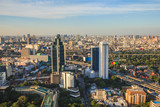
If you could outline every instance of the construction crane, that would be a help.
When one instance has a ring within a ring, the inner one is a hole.
[[[39,80],[39,75],[40,73],[38,69],[37,73],[38,71],[38,78]],[[34,64],[33,62],[35,69],[37,69],[36,64],[35,66],[35,62]]]

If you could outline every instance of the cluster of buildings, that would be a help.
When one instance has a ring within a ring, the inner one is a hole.
[[[12,74],[12,65],[11,64],[7,62],[7,63],[0,65],[0,86],[3,86],[6,82],[7,78],[11,76]]]
[[[137,85],[133,85],[130,87],[128,87],[128,90],[127,88],[125,94],[123,97],[123,93],[121,93],[120,89],[114,88],[116,89],[109,88],[99,89],[95,88],[95,86],[91,86],[91,90],[92,98],[97,101],[97,103],[101,102],[101,104],[106,105],[108,105],[112,107],[116,106],[121,107],[129,107],[127,106],[131,107],[133,105],[138,105],[146,102],[146,94],[144,90],[138,86]],[[94,87],[94,88],[94,92],[92,88]]]
[[[80,93],[78,88],[76,87],[75,76],[75,72],[71,71],[70,72],[71,68],[68,66],[67,65],[65,61],[66,61],[65,53],[66,55],[65,50],[65,48],[62,41],[61,42],[61,38],[60,35],[57,35],[55,39],[55,41],[51,47],[51,62],[52,72],[50,76],[50,83],[59,84],[60,87],[63,88],[67,89],[70,93],[70,96],[75,97],[80,97]]]
[[[91,49],[91,67],[86,68],[84,72],[85,76],[89,76],[87,77],[92,78],[100,77],[104,79],[108,79],[109,77],[108,67],[109,63],[108,65],[109,61],[108,62],[109,58],[109,46],[107,42],[100,42],[99,46],[92,46]]]
[[[124,69],[129,71],[130,75],[134,76],[144,79],[150,78],[148,77],[153,76],[157,74],[154,70],[148,69],[148,67],[146,66],[136,66],[136,67],[133,65],[120,65],[121,68],[125,68]]]
[[[109,51],[131,50],[152,49],[159,49],[160,47],[159,43],[160,39],[159,36],[141,36],[137,35],[133,36],[134,35],[124,36],[100,36],[102,37],[94,36],[89,36],[85,35],[85,36],[76,35],[76,36],[72,35],[68,36],[69,35],[56,35],[54,43],[52,41],[52,37],[35,37],[35,34],[31,37],[29,33],[27,36],[19,37],[11,37],[7,36],[3,37],[0,37],[0,50],[4,56],[10,56],[8,57],[4,57],[0,59],[1,64],[0,69],[0,86],[2,86],[7,82],[7,78],[13,75],[18,79],[28,80],[32,80],[33,78],[29,79],[28,76],[31,74],[39,78],[39,75],[42,70],[46,69],[47,71],[51,71],[48,82],[52,84],[59,84],[60,87],[66,89],[70,92],[70,96],[75,97],[80,97],[80,93],[77,87],[76,78],[76,73],[77,67],[73,65],[67,65],[66,62],[70,60],[84,61],[89,63],[89,61],[92,65],[81,69],[82,73],[90,78],[94,78],[99,77],[105,79],[109,79],[109,70],[108,66],[109,60]],[[119,90],[115,89],[97,89],[95,85],[91,86],[92,98],[96,100],[101,104],[106,104],[112,106],[116,105],[125,107],[136,104],[140,104],[146,102],[146,94],[143,89],[137,86],[133,86],[127,90],[124,97]],[[43,94],[44,98],[42,105],[46,103],[53,104],[52,100],[47,98],[54,98],[54,92],[49,91],[40,87],[36,87],[31,87],[26,87],[28,88],[18,87],[14,90],[30,90],[30,92],[37,92]],[[151,75],[156,75],[152,73],[154,72],[144,70],[143,72],[140,70],[135,71],[135,66],[130,66],[122,65],[125,69],[129,70],[131,75],[136,76],[136,74],[141,74],[140,77],[143,78],[147,78]],[[151,103],[152,105],[159,104],[158,101],[152,101]],[[44,62],[48,65],[41,65],[40,62]],[[22,74],[22,76],[18,75]]]

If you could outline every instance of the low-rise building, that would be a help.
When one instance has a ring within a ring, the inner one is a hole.
[[[33,60],[39,59],[38,60],[38,61],[42,61],[47,62],[49,61],[49,56],[47,55],[29,55],[29,58]]]
[[[124,106],[121,107],[128,107],[128,105],[126,101],[122,98],[119,98],[117,99],[120,104]]]
[[[92,98],[96,100],[100,100],[103,101],[107,100],[107,95],[105,91],[105,89],[96,89],[94,93],[92,94]]]
[[[150,103],[150,107],[160,107],[160,101],[151,101]]]

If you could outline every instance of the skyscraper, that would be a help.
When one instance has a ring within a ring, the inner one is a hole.
[[[96,71],[97,73],[99,70],[99,47],[96,47],[92,46],[91,49],[91,64],[92,70]]]
[[[109,47],[107,42],[100,42],[99,47],[99,77],[102,77],[104,79],[108,79],[108,53]]]
[[[65,63],[65,50],[62,40],[61,42],[61,38],[59,34],[58,33],[55,39],[55,42],[53,44],[51,48],[51,62],[52,70],[51,77],[50,79],[51,83],[58,84],[60,83],[60,71],[62,71],[62,67]]]
[[[0,44],[3,44],[4,42],[4,38],[2,37],[0,37]]]
[[[76,35],[76,42],[80,41],[79,40],[79,35]]]
[[[25,35],[23,35],[22,40],[23,41],[27,40],[26,39]]]
[[[52,46],[51,49],[51,59],[52,63],[51,61],[52,65],[52,72],[58,72],[59,73],[62,69],[62,65],[66,64],[65,63],[65,51],[63,43],[61,40],[61,38],[59,34],[58,34],[55,39],[55,41]]]
[[[27,38],[27,44],[31,44],[31,38]]]
[[[30,34],[27,34],[27,38],[30,38]]]

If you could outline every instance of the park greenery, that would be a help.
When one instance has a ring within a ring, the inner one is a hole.
[[[136,51],[121,51],[118,53],[123,54],[160,54],[160,51],[148,50],[138,50]]]
[[[138,105],[132,105],[132,107],[150,107],[150,102],[145,102],[147,103],[143,103]]]
[[[120,90],[122,86],[126,86],[128,84],[124,84],[126,83],[122,81],[123,82],[119,81],[121,80],[119,79],[115,76],[114,75],[110,77],[110,79],[95,78],[91,78],[85,77],[84,81],[85,79],[86,88],[88,89],[90,87],[90,83],[95,83],[96,84],[98,88],[102,88],[109,87],[116,88],[120,88]]]
[[[130,51],[123,51],[117,54],[113,54],[115,55],[109,57],[109,62],[112,62],[113,60],[113,58],[126,59],[122,61],[117,62],[119,63],[117,64],[119,65],[112,65],[109,63],[110,70],[111,68],[115,68],[113,67],[116,66],[116,68],[120,68],[118,67],[122,64],[130,65],[139,66],[148,66],[149,69],[153,69],[158,72],[160,69],[159,64],[160,64],[159,60],[160,62],[160,55],[156,55],[157,54],[160,54],[160,51],[155,51],[157,52],[146,50],[147,51],[142,50],[144,51],[134,51],[136,52]],[[155,55],[138,55],[139,54],[155,54]],[[133,54],[137,54],[137,55],[133,55]],[[126,54],[128,55],[125,55]]]
[[[23,83],[19,84],[20,87],[27,86],[36,85],[48,88],[55,88],[59,86],[55,84],[48,84],[42,83],[38,81],[34,80],[33,82],[25,81]]]
[[[82,105],[81,102],[80,98],[75,98],[70,96],[70,92],[69,92],[65,89],[60,88],[59,90],[60,92],[60,96],[58,101],[59,103],[58,102],[59,106],[60,107],[84,107],[83,103]]]
[[[1,101],[0,99],[0,107],[36,107],[40,106],[41,102],[42,102],[42,98],[37,94],[21,94],[11,89],[11,87],[9,87],[4,94],[3,93],[0,97]]]
[[[154,82],[160,82],[160,78],[156,75],[153,75],[148,78]]]
[[[91,106],[94,107],[110,107],[107,105],[98,104],[96,100],[92,100],[91,102]]]

